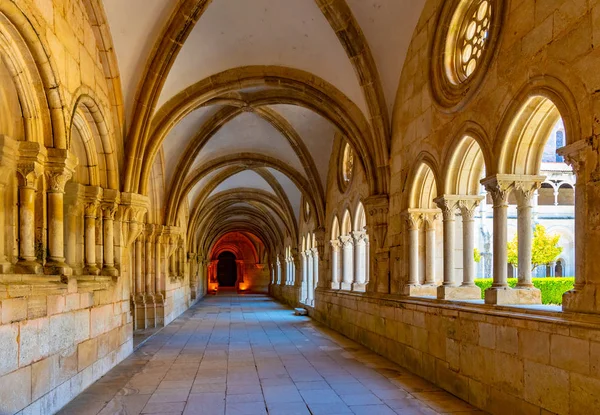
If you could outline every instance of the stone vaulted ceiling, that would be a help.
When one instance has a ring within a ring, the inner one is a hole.
[[[167,224],[177,224],[177,216],[183,206],[188,205],[190,233],[205,239],[193,242],[208,246],[227,230],[238,228],[257,234],[268,247],[288,236],[296,240],[302,200],[307,200],[313,207],[315,227],[323,226],[329,162],[336,132],[347,139],[355,150],[366,173],[372,193],[386,192],[387,183],[376,170],[387,164],[390,134],[390,115],[408,46],[426,0],[103,0],[118,62],[126,119],[128,169],[124,178],[126,190],[147,193],[152,167],[158,160],[163,163],[164,217]],[[267,232],[263,230],[274,225],[280,229]]]

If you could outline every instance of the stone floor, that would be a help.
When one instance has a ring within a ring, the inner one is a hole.
[[[441,413],[482,414],[468,404],[336,333],[316,324],[306,317],[294,316],[291,311],[268,297],[256,295],[219,295],[206,298],[148,340],[128,358],[64,408],[61,414],[203,414],[251,415],[350,414],[372,415],[387,414],[437,414]]]

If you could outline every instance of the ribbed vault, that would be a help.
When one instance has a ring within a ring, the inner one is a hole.
[[[301,202],[309,204],[315,228],[326,228],[325,200],[334,139],[339,134],[350,143],[367,178],[370,195],[387,194],[389,185],[390,111],[395,98],[398,79],[413,31],[424,7],[424,0],[406,2],[349,0],[285,2],[278,0],[169,0],[158,6],[147,6],[144,0],[104,1],[121,73],[124,108],[128,127],[123,190],[147,195],[155,189],[154,169],[157,161],[163,164],[162,222],[168,226],[180,226],[185,211],[189,251],[206,255],[226,232],[244,232],[259,240],[268,255],[276,255],[288,241],[298,244]],[[138,5],[148,11],[135,23],[122,17]],[[376,20],[385,22],[385,27],[371,25]]]

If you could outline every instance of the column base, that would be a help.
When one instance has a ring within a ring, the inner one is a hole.
[[[506,287],[490,287],[485,292],[485,304],[502,305],[502,304],[509,305],[541,304],[541,291],[536,288],[514,288]]]
[[[433,285],[408,284],[407,284],[402,288],[402,294],[408,296],[431,296],[435,297],[437,294],[437,286]]]
[[[339,282],[332,282],[331,285],[331,289],[335,290],[339,290],[341,285]]]
[[[574,289],[566,292],[563,295],[563,301],[562,303],[563,311],[578,312],[587,313],[600,314],[600,285],[588,283],[583,286],[584,287]]]
[[[74,274],[72,268],[65,263],[64,260],[48,260],[44,267],[44,274],[49,275],[60,275],[69,276]]]
[[[100,275],[100,269],[95,265],[87,265],[83,270],[84,274],[87,275]]]
[[[366,284],[360,283],[352,283],[351,288],[352,291],[359,292],[365,292],[366,286]]]
[[[43,268],[41,264],[36,261],[23,260],[16,263],[14,267],[14,272],[18,274],[43,274]]]
[[[477,286],[438,286],[437,289],[437,299],[454,300],[462,300],[481,299],[481,289]]]
[[[0,274],[9,274],[14,272],[13,269],[13,264],[9,262],[4,262],[0,263]]]
[[[340,285],[340,289],[343,290],[351,290],[352,288],[352,283],[341,282]]]
[[[143,296],[135,296],[137,297],[134,301],[133,305],[134,315],[134,330],[144,330],[146,327],[146,306],[144,302]]]
[[[152,328],[156,327],[156,308],[154,295],[148,293],[145,297],[145,328]]]
[[[109,276],[113,277],[117,277],[119,274],[119,273],[118,269],[113,266],[107,265],[105,266],[104,266],[101,272],[101,275]]]

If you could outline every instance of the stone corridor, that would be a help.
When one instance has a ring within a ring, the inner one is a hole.
[[[390,414],[427,414],[450,413],[469,414],[482,413],[471,406],[340,335],[314,323],[310,318],[294,316],[292,312],[267,296],[257,295],[226,295],[207,297],[148,340],[129,357],[86,390],[60,412],[64,415],[107,414],[226,414],[230,415],[279,414],[284,415],[317,414],[363,414],[367,415]]]

